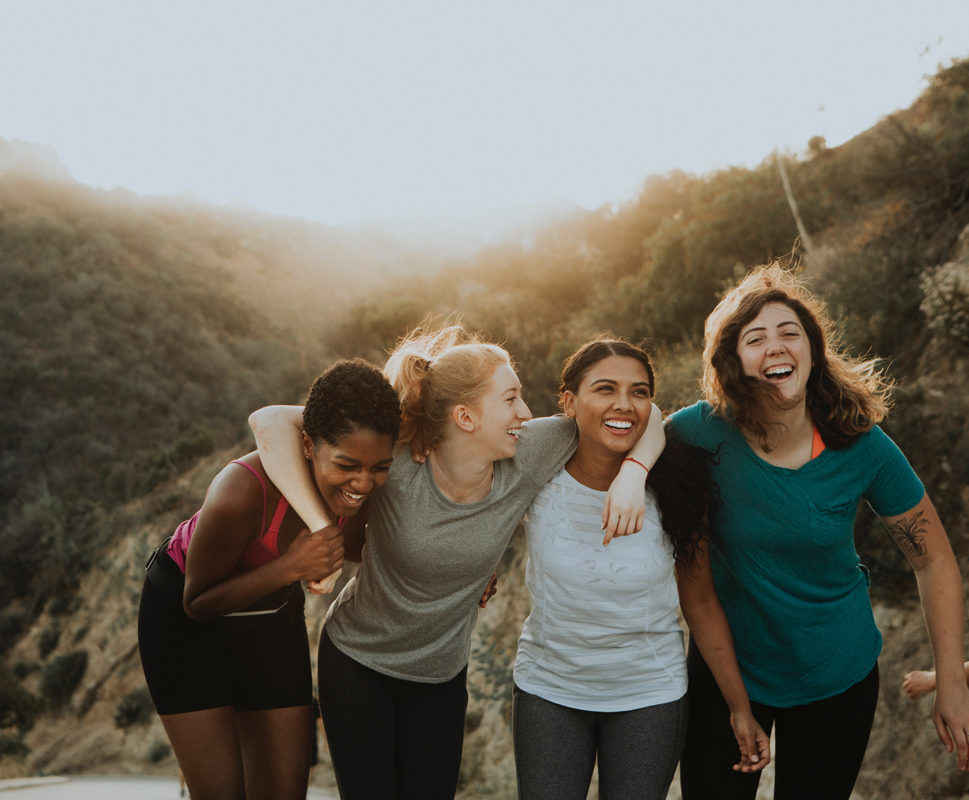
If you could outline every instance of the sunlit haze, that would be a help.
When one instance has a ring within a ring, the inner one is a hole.
[[[80,183],[150,195],[182,194],[335,224],[482,207],[576,203],[588,208],[630,199],[648,175],[679,169],[700,174],[731,165],[755,166],[776,148],[800,154],[815,134],[834,146],[912,102],[941,63],[969,56],[969,4],[966,0],[770,2],[607,2],[427,0],[335,1],[168,0],[159,3],[124,0],[0,0],[0,137],[49,145]]]

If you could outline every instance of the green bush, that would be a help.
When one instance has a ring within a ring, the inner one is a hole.
[[[41,660],[45,658],[56,648],[60,638],[60,630],[55,627],[49,627],[44,630],[39,637],[38,648]]]
[[[156,764],[166,760],[171,756],[172,752],[170,745],[166,742],[158,741],[150,749],[147,756],[149,763]]]
[[[89,631],[89,625],[85,624],[86,625],[79,626],[75,632],[74,636],[72,641],[75,646],[81,642],[87,635]]]
[[[0,733],[0,758],[10,756],[17,758],[22,758],[31,752],[19,734]]]
[[[949,262],[924,273],[920,282],[924,297],[919,309],[925,314],[927,327],[936,334],[964,347],[969,346],[969,265],[957,262]]]
[[[9,647],[13,645],[25,629],[26,621],[26,616],[22,611],[15,609],[10,609],[0,614],[0,653],[5,652]]]
[[[0,668],[0,728],[15,727],[22,732],[30,729],[42,705],[39,699],[24,688],[14,674]]]
[[[13,674],[20,680],[40,668],[36,662],[30,663],[21,660],[14,663],[12,669]]]
[[[55,708],[66,704],[84,676],[88,661],[87,651],[80,650],[58,656],[44,666],[41,673],[39,687],[41,695]]]
[[[74,595],[67,593],[62,593],[53,598],[48,605],[48,611],[51,616],[61,616],[66,615],[72,612],[76,606]]]
[[[123,696],[116,706],[114,712],[113,717],[116,727],[124,729],[134,725],[140,725],[147,724],[153,716],[154,708],[149,692],[144,687],[132,691]]]

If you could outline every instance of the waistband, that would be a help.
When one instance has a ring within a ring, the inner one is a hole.
[[[181,604],[183,599],[185,575],[167,552],[169,538],[153,552],[146,563],[146,579],[165,595]],[[279,589],[261,598],[246,608],[222,616],[229,617],[261,616],[275,613],[290,604],[301,610],[305,601],[301,583],[295,582]]]
[[[152,552],[145,566],[147,580],[166,595],[181,602],[184,591],[184,574],[166,551],[172,538],[168,537],[163,544]]]

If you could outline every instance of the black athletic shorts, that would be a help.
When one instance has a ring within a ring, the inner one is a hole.
[[[158,714],[166,715],[232,705],[236,711],[253,711],[312,704],[312,682],[309,649],[303,609],[304,599],[301,585],[295,582],[284,595],[286,604],[274,612],[228,616],[202,621],[191,620],[184,612],[181,594],[163,590],[146,577],[139,608],[138,633],[140,655],[149,690]],[[163,551],[157,557],[158,564],[169,571],[178,568]]]

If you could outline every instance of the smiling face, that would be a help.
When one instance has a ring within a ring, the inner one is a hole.
[[[764,381],[776,387],[783,397],[790,400],[803,398],[813,364],[809,339],[798,316],[793,309],[782,303],[769,303],[764,306],[755,319],[741,329],[737,346],[737,352],[744,374]]]
[[[566,415],[575,419],[579,429],[580,441],[579,450],[591,448],[617,455],[625,454],[641,436],[647,425],[652,407],[652,389],[649,375],[643,363],[637,359],[627,356],[610,355],[592,365],[585,373],[576,391],[565,390],[562,395],[562,406]]]
[[[482,444],[491,460],[497,460],[514,457],[516,451],[518,437],[523,423],[531,419],[532,415],[522,396],[520,382],[513,368],[505,363],[496,368],[487,389],[484,394],[471,410],[475,425],[475,436],[478,442]]]
[[[309,461],[314,481],[328,509],[335,515],[346,517],[355,515],[371,494],[385,482],[392,460],[394,442],[392,436],[376,433],[367,429],[357,428],[331,445],[321,439],[314,443],[304,432],[303,439],[304,454]]]

